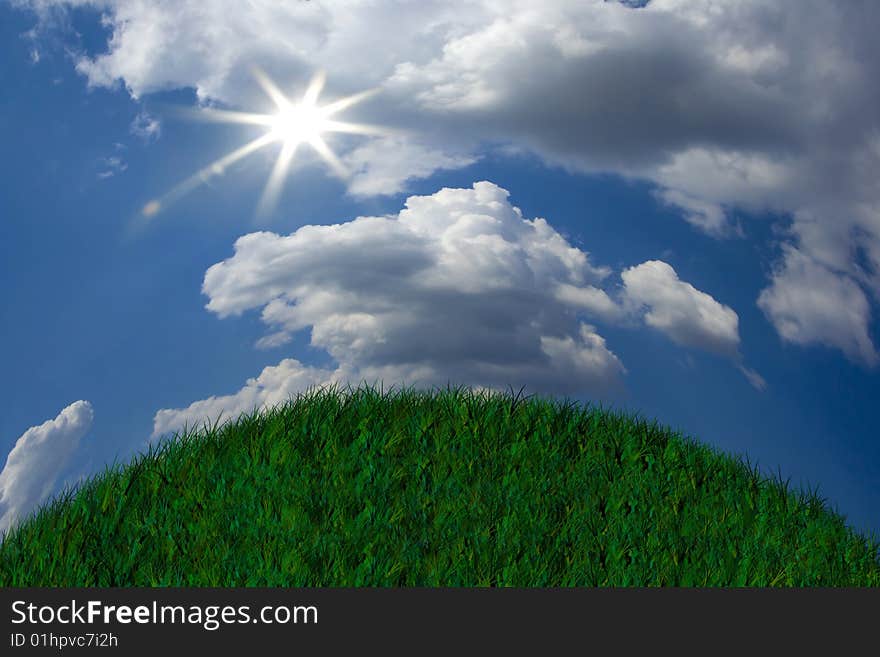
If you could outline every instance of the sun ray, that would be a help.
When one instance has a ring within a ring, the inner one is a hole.
[[[319,135],[314,135],[308,142],[319,154],[331,168],[335,172],[342,178],[348,178],[348,172],[346,168],[325,142]]]
[[[188,179],[197,182],[204,182],[215,176],[224,174],[226,168],[246,156],[267,145],[273,141],[272,135],[269,132],[257,138],[209,164],[201,169]]]
[[[192,112],[195,118],[206,121],[247,124],[267,126],[272,124],[272,117],[268,115],[262,114],[242,112],[212,108],[203,108]]]
[[[354,134],[375,135],[389,135],[393,133],[390,130],[379,126],[332,120],[323,121],[322,127],[324,132],[341,132]]]
[[[323,106],[322,110],[328,117],[361,102],[378,93],[379,89],[375,88],[357,93],[337,100]]]
[[[262,70],[257,67],[253,67],[252,72],[255,78],[265,92],[276,105],[279,110],[283,111],[290,108],[290,102],[267,75]]]
[[[302,100],[302,103],[309,106],[314,106],[317,102],[319,96],[326,82],[326,73],[322,70],[315,73],[315,74],[311,80]]]
[[[257,207],[257,216],[267,216],[274,209],[277,204],[284,178],[286,175],[291,162],[299,145],[299,142],[285,142],[269,176]]]
[[[176,185],[162,196],[147,203],[142,210],[142,214],[147,217],[154,215],[160,210],[165,208],[179,198],[212,178],[223,174],[227,167],[255,151],[271,143],[274,139],[270,133],[266,133],[206,166]]]

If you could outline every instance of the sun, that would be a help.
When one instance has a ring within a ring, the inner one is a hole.
[[[316,140],[324,131],[325,116],[317,107],[300,104],[288,110],[280,112],[274,116],[271,126],[271,132],[276,138],[286,144],[308,142]]]
[[[264,134],[204,167],[159,199],[153,199],[142,208],[143,217],[153,216],[172,201],[215,176],[223,174],[228,166],[248,155],[271,144],[281,142],[280,152],[269,175],[258,205],[258,214],[265,214],[274,209],[291,163],[299,147],[304,144],[316,151],[335,174],[343,178],[348,177],[348,171],[326,142],[325,134],[334,132],[358,134],[389,134],[388,130],[374,126],[337,120],[335,116],[344,110],[374,94],[376,90],[372,89],[348,96],[323,105],[319,104],[319,98],[325,83],[325,74],[320,71],[313,76],[302,97],[295,102],[290,100],[265,73],[256,68],[251,71],[263,90],[277,107],[273,114],[261,114],[206,108],[197,113],[198,118],[217,122],[259,125],[266,129]]]

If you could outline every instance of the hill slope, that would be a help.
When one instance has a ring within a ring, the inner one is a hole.
[[[410,390],[387,393],[364,389],[312,392],[264,414],[255,413],[223,426],[187,432],[122,467],[114,467],[62,495],[10,533],[0,547],[0,583],[4,586],[196,586],[491,585],[541,586],[668,585],[880,585],[877,545],[852,531],[816,495],[790,491],[784,483],[760,478],[747,464],[636,418],[551,400],[474,393],[464,388],[424,394]]]

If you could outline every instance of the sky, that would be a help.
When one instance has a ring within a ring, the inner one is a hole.
[[[428,1],[7,0],[0,7],[0,327],[0,463],[0,530],[7,530],[63,488],[129,459],[176,430],[281,402],[314,386],[365,382],[423,387],[459,385],[563,397],[637,413],[820,493],[858,531],[880,533],[880,444],[874,419],[880,393],[877,316],[880,282],[880,49],[872,32],[880,20],[880,5],[873,1],[767,0],[655,0],[640,2],[488,0]]]

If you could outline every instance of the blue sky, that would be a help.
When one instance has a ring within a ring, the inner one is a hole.
[[[707,2],[658,0],[641,9],[617,3],[549,3],[540,11],[473,0],[454,11],[440,1],[375,7],[327,2],[254,4],[243,13],[236,3],[16,2],[0,5],[0,129],[7,156],[0,161],[0,364],[0,452],[10,454],[0,477],[0,521],[5,527],[66,484],[144,449],[148,440],[183,423],[279,399],[312,383],[368,378],[429,384],[446,381],[565,395],[630,409],[815,487],[859,529],[880,532],[880,446],[872,418],[880,395],[875,321],[880,263],[880,124],[870,102],[879,98],[867,25],[879,18],[873,4],[744,3],[712,13]],[[344,120],[383,127],[385,133],[324,135],[346,169],[338,175],[306,144],[299,148],[274,206],[256,211],[281,144],[267,146],[145,217],[142,210],[198,170],[264,132],[261,126],[196,120],[216,108],[272,112],[251,71],[256,65],[295,100],[319,69],[327,74],[322,100],[378,88],[377,94],[340,112]],[[271,334],[287,342],[262,350],[254,345]]]

